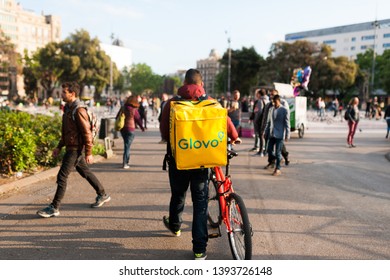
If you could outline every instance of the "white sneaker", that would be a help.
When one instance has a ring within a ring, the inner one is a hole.
[[[130,167],[130,166],[126,164],[126,165],[123,166],[123,169],[129,169]]]

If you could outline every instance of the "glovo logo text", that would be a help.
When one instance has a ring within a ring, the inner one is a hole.
[[[205,148],[203,149],[213,148],[217,148],[220,142],[222,142],[224,138],[225,134],[224,132],[219,132],[218,135],[218,139],[214,138],[214,139],[205,140],[201,140],[190,138],[189,139],[183,138],[178,141],[178,147],[183,150],[194,149],[198,149]]]

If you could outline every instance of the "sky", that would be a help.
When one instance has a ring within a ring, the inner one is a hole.
[[[132,50],[133,63],[147,63],[155,73],[162,75],[174,73],[178,70],[184,70],[196,67],[196,61],[208,57],[213,48],[220,56],[228,49],[228,37],[231,41],[231,48],[235,50],[253,46],[259,54],[265,58],[272,44],[278,41],[283,41],[286,34],[298,32],[379,20],[390,18],[390,0],[322,0],[300,1],[274,0],[269,1],[259,0],[117,0],[18,0],[22,7],[35,12],[60,16],[62,21],[62,40],[77,30],[86,29],[92,37],[96,37],[103,43],[111,44],[111,34],[123,41],[124,45]]]

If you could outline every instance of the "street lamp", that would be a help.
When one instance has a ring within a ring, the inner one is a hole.
[[[229,36],[227,40],[228,42],[228,76],[227,87],[227,91],[228,95],[230,95],[231,87],[231,40]],[[228,32],[226,31],[225,30],[225,34],[228,35]]]
[[[376,42],[377,28],[380,27],[379,24],[377,20],[375,20],[372,24],[374,28],[374,36],[373,53],[372,69],[371,80],[371,94],[373,94],[374,90],[374,83],[375,71],[375,67],[376,49]]]

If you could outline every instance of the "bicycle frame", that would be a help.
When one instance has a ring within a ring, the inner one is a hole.
[[[235,192],[234,191],[231,179],[229,173],[229,162],[226,168],[226,174],[224,174],[222,169],[220,166],[216,167],[213,168],[217,183],[218,183],[218,194],[220,210],[221,215],[221,219],[225,224],[228,232],[232,232],[232,228],[229,221],[227,212],[228,210],[227,199],[231,193]]]

